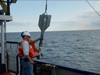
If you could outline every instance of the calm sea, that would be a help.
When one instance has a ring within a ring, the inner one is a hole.
[[[83,70],[88,71],[99,73],[100,73],[100,30],[89,30],[85,31],[65,31],[49,32],[45,32],[45,34],[43,44],[42,50],[43,56],[39,61],[44,61],[50,63],[64,66],[74,68]],[[7,33],[7,41],[15,41],[20,42],[22,40],[20,36],[20,33]],[[33,40],[40,37],[40,32],[31,32],[31,37],[32,35],[31,39],[33,39]],[[38,47],[39,42],[37,42],[36,45]],[[16,52],[15,50],[14,52]]]

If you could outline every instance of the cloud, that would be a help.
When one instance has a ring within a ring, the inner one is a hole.
[[[28,20],[15,20],[11,22],[8,22],[7,25],[7,32],[16,32],[29,31],[35,31],[39,30],[38,23],[36,21]]]
[[[16,25],[18,26],[21,25],[19,26],[23,25],[21,26],[25,25],[23,26],[28,25],[36,25],[37,23],[37,22],[29,20],[15,20],[7,24],[12,25]]]
[[[94,10],[90,9],[91,10],[88,10],[84,11],[79,13],[81,14],[77,14],[73,19],[62,21],[58,21],[57,23],[57,21],[52,23],[52,28],[53,26],[55,27],[51,29],[58,30],[87,30],[100,29],[100,17]],[[96,10],[100,15],[100,8],[99,10],[100,6],[99,3],[100,5],[100,1],[96,2],[98,3]]]
[[[98,3],[98,7],[100,8],[100,1],[96,2]]]
[[[50,26],[51,27],[48,27],[47,31],[58,31],[73,30],[88,30],[92,29],[90,30],[95,29],[100,29],[100,16],[99,16],[93,11],[88,10],[88,11],[81,12],[80,14],[76,15],[77,16],[72,19],[68,20],[55,20],[57,21],[52,20]],[[12,31],[10,29],[14,26],[16,26],[15,31],[18,31],[19,28],[19,31],[25,30],[32,31],[40,31],[39,27],[38,26],[38,21],[28,20],[14,20],[16,21],[12,21],[11,23],[8,23],[8,27],[9,25],[8,30],[8,31]],[[100,12],[100,10],[97,11]],[[13,30],[14,32],[14,29]]]
[[[81,26],[82,25],[88,29],[87,27],[89,27],[89,29],[99,29],[97,28],[100,27],[100,16],[93,11],[86,11],[84,12],[83,13],[78,15],[79,16],[75,17],[79,19],[74,21],[78,22]],[[100,12],[100,10],[97,11]],[[93,27],[94,27],[95,28],[93,28]]]
[[[57,23],[56,21],[57,24],[58,24],[58,27],[59,27],[58,30],[90,30],[91,29],[92,30],[92,29],[100,29],[100,16],[97,15],[94,11],[90,11],[89,9],[88,11],[85,11],[80,14],[78,14],[75,18],[68,21],[67,19],[66,21],[63,22],[60,22],[60,23],[59,22]],[[100,10],[97,11],[100,12]],[[59,24],[58,23],[59,23]],[[55,30],[56,30],[56,29]]]

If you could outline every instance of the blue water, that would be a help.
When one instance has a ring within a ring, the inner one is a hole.
[[[100,73],[100,30],[90,30],[88,31],[65,31],[49,32],[45,32],[45,34],[43,44],[42,50],[43,56],[39,61],[46,61],[46,62],[55,64],[64,66],[74,68],[83,70],[88,71],[99,73]],[[20,33],[7,33],[7,40],[10,41],[15,41],[20,42],[22,40],[20,36]],[[40,34],[40,32],[31,32],[31,37],[32,35],[31,39],[34,39],[39,38]],[[36,45],[38,48],[38,43],[40,42],[37,42]]]

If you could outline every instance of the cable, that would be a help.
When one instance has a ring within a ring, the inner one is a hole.
[[[89,0],[86,0],[86,1],[95,12],[100,16],[100,15],[97,11],[88,1]]]
[[[46,0],[45,11],[46,14],[47,12],[47,0]]]

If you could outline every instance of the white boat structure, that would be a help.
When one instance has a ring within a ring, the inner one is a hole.
[[[14,57],[16,61],[14,64],[15,67],[13,68],[16,70],[11,70],[11,66],[9,65],[13,65],[8,61],[12,58],[8,57],[10,56],[9,53],[10,50],[13,49],[14,52],[14,49],[12,48],[10,47],[16,46],[15,49],[18,49],[18,44],[19,46],[20,42],[10,41],[6,41],[6,36],[5,38],[6,34],[5,35],[6,31],[6,22],[8,22],[12,21],[12,16],[8,15],[0,15],[0,19],[1,33],[1,46],[0,61],[0,75],[1,75],[6,72],[11,72],[15,75],[21,75],[20,59],[17,55]],[[50,63],[33,60],[36,62],[37,62],[37,63],[33,65],[34,69],[34,75],[100,75],[100,74],[87,71],[85,71],[81,70],[68,67],[58,65]],[[47,27],[49,26],[51,17],[50,14],[48,18],[48,15],[43,14],[42,16],[43,16],[40,20],[45,21],[42,19],[46,18],[48,22],[43,23],[45,24],[49,24],[43,29],[41,28],[45,26],[40,26],[41,32],[43,31],[44,32]],[[43,35],[43,33],[41,33],[42,37]],[[7,0],[8,2],[10,1],[8,0]],[[39,22],[42,23],[41,21]],[[41,43],[40,44],[41,46]]]

